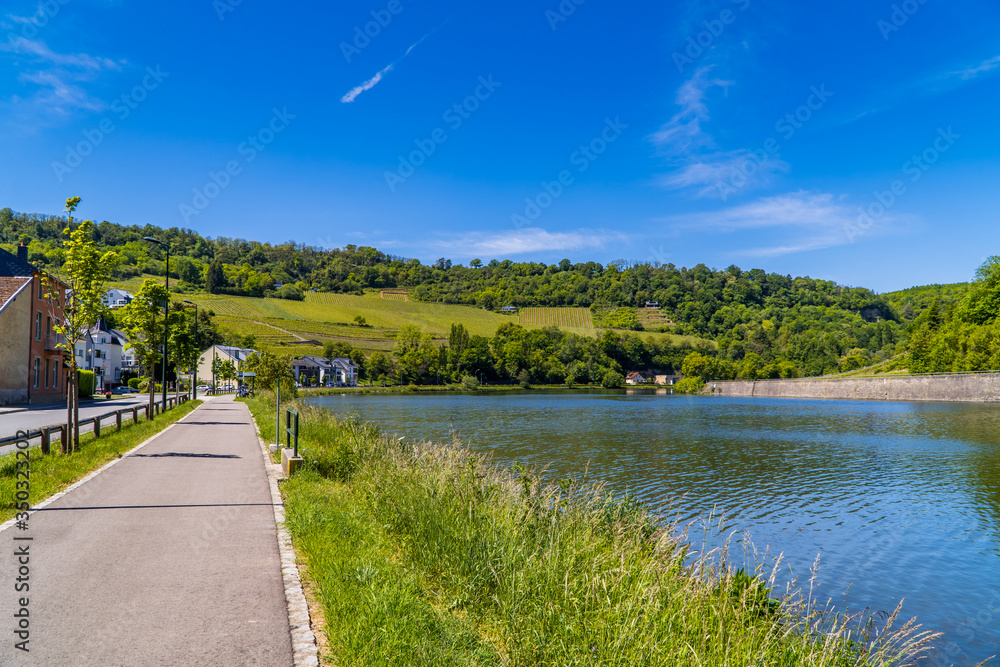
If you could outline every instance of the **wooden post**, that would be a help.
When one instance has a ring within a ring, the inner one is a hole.
[[[61,451],[65,453],[67,451],[68,443],[68,430],[67,425],[62,425],[59,427],[60,433],[60,439]]]
[[[116,411],[116,428],[117,432],[120,432],[122,428],[122,411]]]
[[[50,430],[47,428],[43,428],[41,431],[41,451],[43,455],[48,455],[50,452]]]
[[[100,417],[95,417],[93,422],[94,426],[94,431],[95,439],[100,437],[101,421]]]
[[[133,407],[132,410],[132,417],[133,425],[137,424],[139,419],[138,415],[139,409],[138,407]]]

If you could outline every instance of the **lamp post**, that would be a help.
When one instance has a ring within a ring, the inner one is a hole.
[[[165,317],[164,324],[163,348],[162,371],[162,392],[163,410],[166,411],[167,403],[167,369],[168,347],[169,307],[170,300],[169,297],[169,242],[164,242],[152,237],[144,237],[145,241],[159,245],[165,248],[166,258],[165,285],[168,295],[164,305],[164,313]]]
[[[198,366],[200,362],[200,347],[198,335],[198,307],[194,302],[185,299],[183,302],[189,304],[195,308],[195,331],[194,336],[196,349],[198,353],[198,356],[194,364],[194,370],[192,384],[192,400],[197,400],[197,378]]]

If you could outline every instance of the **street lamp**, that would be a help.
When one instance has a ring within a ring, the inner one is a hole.
[[[166,411],[167,403],[167,380],[168,337],[169,317],[169,251],[170,249],[169,242],[164,242],[152,237],[144,237],[145,241],[159,245],[165,248],[166,258],[165,285],[168,295],[164,305],[164,312],[165,316],[164,325],[163,347],[162,370],[162,389],[163,411]]]
[[[197,400],[197,378],[198,366],[200,362],[200,346],[198,334],[198,309],[197,304],[189,300],[185,299],[183,303],[189,304],[195,308],[195,331],[194,335],[195,339],[195,344],[198,356],[194,364],[194,370],[192,384],[192,400]]]

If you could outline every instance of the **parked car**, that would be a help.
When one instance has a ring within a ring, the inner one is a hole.
[[[196,391],[199,393],[204,393],[210,391],[211,387],[209,385],[201,384],[196,387]]]
[[[124,385],[117,387],[111,391],[112,394],[119,395],[123,395],[127,394],[138,393],[138,390],[132,388]]]

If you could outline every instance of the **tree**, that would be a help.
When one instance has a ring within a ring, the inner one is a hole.
[[[293,397],[297,395],[297,389],[295,383],[295,376],[287,359],[266,351],[257,354],[252,355],[244,362],[244,366],[247,371],[256,373],[256,386],[261,389],[275,391],[280,380],[282,396]]]
[[[605,388],[622,388],[625,384],[625,378],[619,373],[610,369],[603,377],[601,384]]]
[[[224,270],[222,260],[214,260],[208,267],[205,278],[206,290],[213,294],[218,293],[223,289],[229,285]]]
[[[68,214],[68,223],[63,233],[70,238],[64,241],[65,259],[62,269],[67,278],[68,285],[72,293],[71,297],[52,294],[51,284],[48,288],[49,297],[64,298],[64,318],[62,323],[55,325],[54,330],[65,339],[58,347],[64,350],[69,360],[70,374],[67,384],[67,436],[67,442],[63,447],[75,451],[79,446],[79,396],[78,363],[76,359],[76,345],[82,339],[84,332],[95,324],[105,308],[102,300],[108,280],[118,263],[118,255],[112,251],[101,252],[92,237],[93,222],[88,220],[82,222],[76,230],[72,230],[73,214],[81,201],[79,197],[71,197],[66,200],[65,208]]]
[[[151,279],[146,279],[133,300],[119,311],[119,318],[130,341],[130,348],[135,352],[137,360],[146,370],[149,378],[149,415],[153,414],[154,397],[156,385],[155,378],[155,364],[161,360],[161,342],[163,334],[164,318],[158,315],[163,306],[171,297],[165,286]]]
[[[470,261],[470,267],[477,269],[481,268],[483,265],[482,259],[476,258]]]

